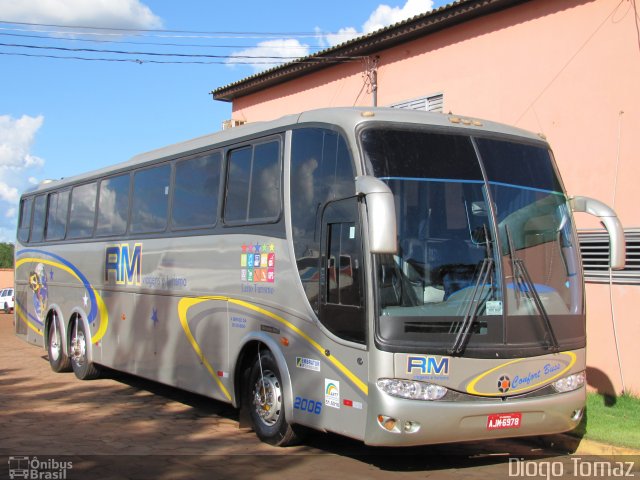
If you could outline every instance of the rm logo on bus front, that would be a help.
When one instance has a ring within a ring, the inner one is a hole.
[[[442,376],[449,376],[449,357],[441,357],[438,361],[438,357],[428,356],[407,356],[407,373],[412,374]]]
[[[134,244],[133,249],[126,243],[107,246],[105,252],[105,281],[109,281],[110,272],[114,274],[116,284],[123,285],[141,285],[141,275],[142,245],[141,243]]]

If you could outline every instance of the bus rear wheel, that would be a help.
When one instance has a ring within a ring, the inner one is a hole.
[[[248,397],[245,404],[248,406],[253,428],[259,438],[266,443],[277,446],[289,446],[298,442],[299,438],[292,426],[286,420],[284,408],[284,391],[279,370],[272,353],[268,350],[260,350],[250,374],[248,386],[246,390]]]
[[[47,345],[48,349],[48,357],[50,365],[53,371],[57,373],[63,372],[67,372],[71,370],[71,363],[69,357],[65,354],[63,346],[63,336],[60,323],[56,315],[54,315],[51,320],[48,331]]]
[[[85,380],[95,379],[99,376],[100,372],[97,366],[88,359],[88,347],[89,337],[86,333],[82,320],[76,319],[72,331],[70,346],[70,353],[71,365],[75,375],[78,379]]]

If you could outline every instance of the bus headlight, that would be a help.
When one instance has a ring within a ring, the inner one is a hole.
[[[555,390],[560,393],[563,393],[575,390],[583,386],[585,382],[586,376],[584,371],[578,373],[570,375],[556,381],[552,384]]]
[[[396,379],[382,378],[377,380],[377,385],[380,390],[392,396],[409,399],[420,400],[438,400],[444,397],[448,390],[443,386],[417,381],[401,379]]]

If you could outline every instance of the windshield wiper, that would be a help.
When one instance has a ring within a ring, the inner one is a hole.
[[[454,355],[459,355],[464,351],[470,335],[473,324],[477,318],[481,303],[482,294],[488,278],[491,283],[491,287],[493,290],[493,282],[492,275],[494,263],[486,225],[483,225],[487,252],[487,257],[484,258],[480,268],[477,280],[472,291],[469,304],[457,335],[452,346],[449,350],[449,354]]]
[[[534,284],[523,260],[516,257],[511,235],[508,225],[504,227],[507,239],[508,253],[510,257],[514,282],[514,291],[518,307],[519,307],[520,295],[522,291],[526,292],[533,301],[543,320],[546,332],[545,341],[550,344],[550,347],[553,353],[559,352],[559,344],[549,317],[537,290]]]

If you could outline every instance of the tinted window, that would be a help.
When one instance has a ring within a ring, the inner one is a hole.
[[[41,195],[36,198],[34,207],[33,218],[33,223],[32,225],[30,241],[35,242],[39,242],[43,240],[44,228],[45,223],[46,197],[45,195]]]
[[[53,193],[49,195],[46,229],[46,240],[58,240],[63,239],[65,235],[68,209],[69,191],[65,191],[57,193]]]
[[[31,213],[33,198],[26,198],[21,201],[20,208],[20,219],[18,233],[18,239],[22,242],[27,242],[29,237],[30,226],[31,220]]]
[[[318,291],[319,245],[319,216],[327,202],[338,199],[347,198],[355,194],[355,175],[349,150],[343,138],[335,132],[327,130],[314,128],[293,130],[291,169],[291,211],[294,247],[299,273],[306,293],[313,308],[317,311]]]
[[[229,222],[272,220],[279,216],[281,205],[280,181],[281,175],[279,142],[275,141],[232,151],[229,156],[229,160],[225,206],[225,220]]]
[[[398,130],[371,128],[363,131],[361,138],[368,168],[376,177],[391,178],[454,179],[461,180],[482,180],[482,174],[470,138],[466,136],[438,134],[419,130]]]
[[[97,224],[96,231],[97,235],[107,235],[124,234],[126,230],[129,207],[129,194],[130,176],[127,174],[103,180],[100,185],[100,189]]]
[[[153,232],[163,231],[166,227],[169,192],[170,165],[162,166],[136,172],[134,175],[134,186],[132,202],[131,225],[131,231],[136,233]]]
[[[84,238],[92,236],[94,227],[97,186],[96,182],[76,187],[72,190],[67,238]]]
[[[216,223],[219,186],[220,180],[221,156],[220,152],[204,156],[181,161],[176,163],[172,212],[172,226],[179,228],[184,228],[202,226],[210,226]]]
[[[328,224],[329,234],[329,257],[327,289],[327,303],[357,306],[361,305],[360,286],[360,275],[359,271],[360,265],[358,243],[359,239],[356,234],[356,227],[355,223]]]
[[[546,147],[542,147],[488,139],[476,139],[489,182],[498,182],[507,184],[541,189],[556,192],[562,192],[563,190],[551,160],[550,152]]]
[[[249,210],[248,219],[265,219],[277,217],[280,212],[280,179],[279,142],[271,142],[255,146],[252,173],[252,179],[249,203]]]
[[[225,220],[230,221],[237,221],[246,220],[247,216],[247,211],[251,173],[252,153],[252,148],[249,147],[241,149],[235,150],[230,154],[229,158],[227,190],[225,205]]]

